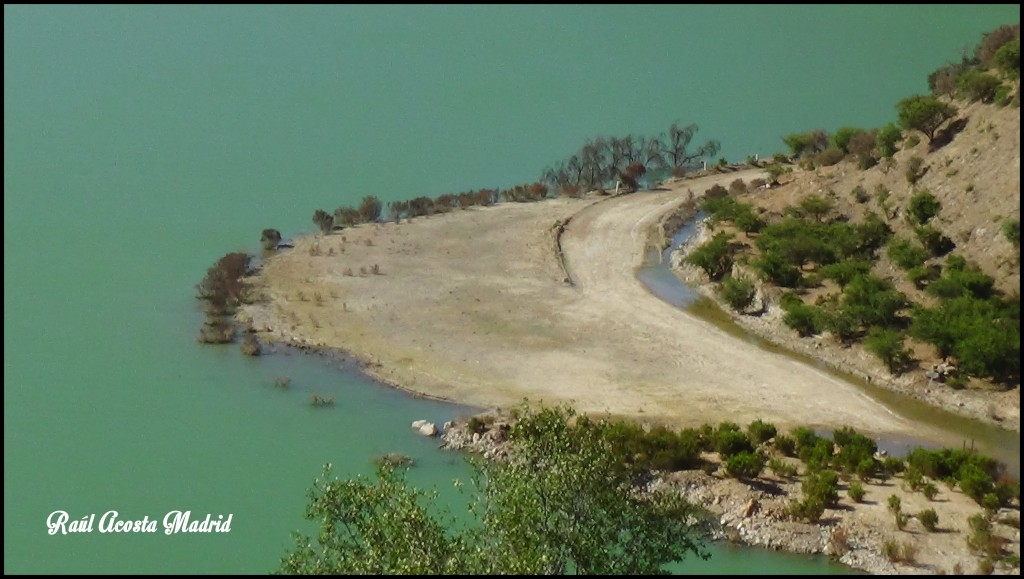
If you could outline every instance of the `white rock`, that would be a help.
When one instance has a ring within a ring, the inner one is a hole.
[[[429,421],[422,419],[421,419],[413,422],[412,421],[411,427],[414,429],[419,430],[424,426],[429,423]]]
[[[418,428],[418,432],[422,435],[430,437],[437,435],[437,430],[436,426],[432,423],[424,421],[425,423]]]

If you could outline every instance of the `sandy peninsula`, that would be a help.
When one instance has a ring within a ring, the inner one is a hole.
[[[942,442],[942,434],[899,417],[849,383],[787,357],[765,351],[655,297],[634,277],[661,218],[678,210],[691,192],[699,195],[713,184],[763,176],[760,170],[753,169],[673,182],[657,191],[473,208],[395,223],[361,225],[328,235],[312,234],[296,239],[294,248],[269,257],[253,282],[266,300],[244,308],[242,315],[265,339],[342,349],[367,363],[367,372],[379,380],[419,394],[482,407],[509,407],[525,398],[546,403],[567,402],[586,413],[608,413],[685,427],[728,419],[743,424],[760,417],[784,427],[849,425],[870,432],[928,437]],[[568,220],[560,239],[564,262],[557,260],[556,231]]]

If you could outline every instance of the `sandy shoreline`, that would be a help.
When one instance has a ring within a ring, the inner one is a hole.
[[[270,257],[254,282],[267,301],[246,307],[241,314],[267,339],[342,349],[364,362],[369,376],[413,393],[480,407],[507,407],[525,399],[570,403],[583,412],[612,414],[684,426],[725,419],[744,423],[760,417],[786,427],[805,424],[826,427],[846,424],[875,433],[941,437],[899,417],[852,386],[785,357],[761,350],[655,298],[634,276],[660,219],[683,204],[691,190],[698,195],[713,184],[758,177],[761,171],[749,170],[672,183],[661,191],[580,200],[562,199],[472,209],[396,223],[364,225],[327,236],[311,235],[297,239],[295,249]],[[560,238],[566,267],[576,285],[570,285],[555,255],[556,232],[571,217]]]

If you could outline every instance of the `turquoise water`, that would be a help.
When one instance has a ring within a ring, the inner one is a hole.
[[[312,210],[354,203],[369,193],[388,200],[533,181],[545,165],[571,154],[586,138],[602,134],[657,133],[674,121],[700,123],[699,138],[717,137],[730,161],[782,149],[780,136],[797,130],[880,124],[892,120],[897,99],[926,89],[926,73],[975,44],[981,31],[1019,19],[1019,7],[589,7],[121,6],[4,6],[4,572],[265,572],[273,568],[302,521],[304,491],[326,461],[342,476],[368,471],[371,456],[397,450],[420,459],[411,476],[419,485],[442,485],[466,472],[459,458],[412,434],[408,424],[419,417],[442,421],[466,409],[410,398],[303,355],[244,359],[235,347],[200,347],[194,340],[201,320],[191,292],[207,266],[226,251],[256,248],[260,229],[274,226],[287,235],[312,230]],[[45,518],[57,509],[79,516],[113,509],[133,518],[176,510],[233,515],[232,532],[218,535],[46,535]],[[748,572],[815,573],[835,566],[765,552],[720,550],[702,572],[729,572],[761,556]],[[313,392],[336,396],[335,408],[314,410],[306,401]],[[288,392],[271,385],[280,374],[294,379]]]

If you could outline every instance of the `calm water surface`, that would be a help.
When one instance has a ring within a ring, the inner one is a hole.
[[[658,133],[674,121],[700,123],[699,138],[717,137],[730,161],[783,149],[780,136],[797,130],[880,125],[893,119],[896,100],[926,89],[926,73],[978,42],[979,32],[1019,19],[1019,7],[559,7],[4,6],[4,572],[267,572],[290,544],[289,532],[303,526],[304,491],[326,461],[342,476],[370,472],[370,457],[393,450],[412,455],[421,463],[410,475],[416,484],[449,488],[449,480],[467,475],[461,458],[411,434],[408,424],[419,417],[443,421],[467,409],[418,399],[366,382],[353,372],[299,355],[244,359],[235,347],[200,347],[194,339],[201,320],[191,292],[207,266],[227,250],[255,250],[260,229],[275,226],[287,236],[311,230],[312,210],[353,203],[369,193],[389,200],[531,181],[548,164],[571,153],[587,138],[601,134]],[[78,517],[117,509],[123,518],[158,517],[171,510],[233,515],[232,532],[218,535],[46,535],[45,519],[57,509]],[[751,550],[718,549],[711,562],[683,566],[692,572],[802,573],[843,571],[824,561]],[[339,403],[332,409],[313,409],[306,403],[311,393],[333,395]],[[272,386],[281,374],[294,380],[288,392]],[[447,490],[441,495],[459,509],[460,500]]]

